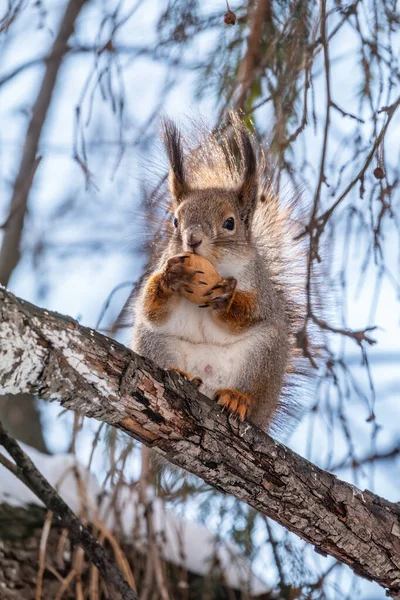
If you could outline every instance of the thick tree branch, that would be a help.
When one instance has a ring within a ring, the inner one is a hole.
[[[41,397],[59,401],[62,406],[113,425],[168,457],[174,463],[194,473],[223,492],[231,494],[268,516],[313,545],[321,552],[329,554],[349,565],[356,573],[379,583],[392,596],[400,596],[400,504],[391,503],[368,491],[362,491],[313,465],[261,431],[245,423],[239,424],[224,414],[216,404],[201,394],[188,382],[175,373],[163,370],[114,341],[82,326],[70,319],[38,308],[15,297],[4,289],[0,289],[0,394],[31,392]]]

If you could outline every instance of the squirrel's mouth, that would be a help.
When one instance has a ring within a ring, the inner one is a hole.
[[[215,265],[219,258],[218,253],[215,248],[213,250],[212,245],[203,240],[202,243],[196,246],[185,243],[182,246],[182,250],[185,252],[189,252],[197,255],[208,260],[211,264]]]
[[[203,256],[202,250],[203,250],[201,242],[200,244],[192,244],[184,243],[183,246],[183,250],[184,252],[188,252],[199,255]]]

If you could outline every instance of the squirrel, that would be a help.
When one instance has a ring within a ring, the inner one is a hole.
[[[161,367],[175,370],[187,378],[203,392],[239,418],[266,430],[284,404],[282,397],[285,382],[299,353],[296,343],[296,334],[303,315],[299,287],[294,284],[295,274],[299,274],[302,255],[295,240],[296,223],[290,203],[281,202],[272,189],[264,151],[255,141],[236,113],[230,113],[230,129],[217,135],[206,131],[196,148],[185,154],[182,135],[173,121],[165,120],[163,124],[163,137],[169,163],[170,215],[164,226],[159,252],[134,301],[135,324],[132,349],[139,354],[150,358]],[[220,279],[198,306],[181,295],[183,290],[190,291],[196,271],[187,264],[184,253],[194,253],[208,260],[219,273]]]

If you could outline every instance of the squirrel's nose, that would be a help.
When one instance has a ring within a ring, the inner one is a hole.
[[[187,239],[187,243],[193,253],[200,246],[202,242],[202,238],[198,231],[196,232],[193,231],[188,234]]]

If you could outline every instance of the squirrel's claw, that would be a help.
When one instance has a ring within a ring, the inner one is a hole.
[[[250,411],[251,398],[245,394],[237,390],[229,388],[221,388],[216,391],[213,397],[219,404],[238,417],[240,421],[243,421],[248,415]]]
[[[194,293],[190,288],[196,282],[196,275],[200,272],[183,263],[188,257],[185,255],[179,255],[168,260],[164,268],[164,280],[167,288],[174,292],[180,292],[183,290],[187,293]],[[202,283],[206,285],[204,281]]]
[[[203,295],[204,300],[204,304],[198,306],[202,308],[207,307],[217,310],[229,307],[232,301],[237,284],[237,279],[230,277],[219,282]]]

